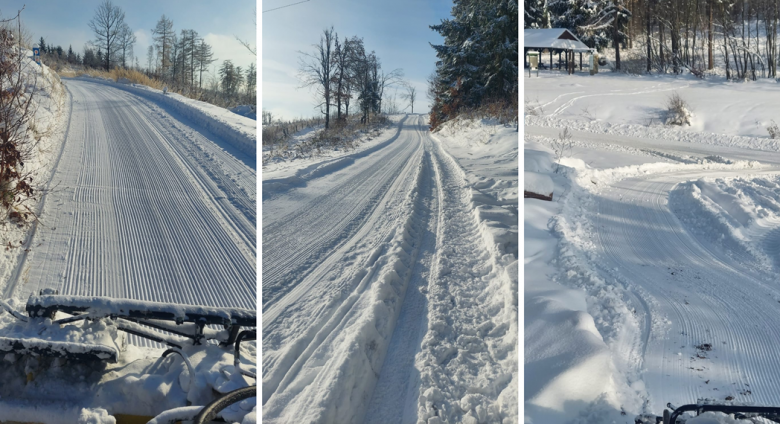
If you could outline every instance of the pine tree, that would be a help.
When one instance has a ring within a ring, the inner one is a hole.
[[[524,0],[524,28],[530,28],[534,29],[545,28],[550,28],[550,15],[546,0]]]
[[[215,61],[211,46],[204,41],[201,38],[197,50],[196,59],[199,76],[199,90],[202,90],[203,72],[207,70],[209,65]]]
[[[518,55],[519,41],[516,29],[519,23],[517,2],[512,0],[455,0],[452,12],[452,19],[442,20],[441,24],[429,26],[444,37],[444,45],[432,45],[439,59],[436,70],[435,96],[433,110],[437,121],[454,117],[461,108],[477,106],[487,100],[511,101],[518,91]]]
[[[45,41],[43,37],[41,37],[39,41],[40,52],[43,53],[47,52],[46,51],[46,46]]]

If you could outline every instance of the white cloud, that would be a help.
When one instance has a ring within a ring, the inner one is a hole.
[[[231,60],[235,65],[240,66],[245,69],[252,63],[257,63],[257,57],[251,53],[232,35],[217,34],[209,33],[204,38],[205,42],[212,46],[214,57],[218,59],[214,64],[218,66],[225,60]],[[254,43],[250,44],[254,47]],[[252,40],[247,40],[251,42]]]

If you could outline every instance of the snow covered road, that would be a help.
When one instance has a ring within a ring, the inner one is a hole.
[[[501,288],[508,286],[505,268],[497,263],[487,245],[470,203],[471,189],[460,166],[429,133],[423,115],[407,115],[376,151],[263,200],[263,420],[268,423],[299,422],[424,422],[437,415],[453,423],[471,415],[483,422],[498,422],[512,413],[501,406],[500,393],[513,383],[513,343],[503,340],[512,327],[503,322],[505,307]],[[503,401],[513,403],[508,394]]]
[[[626,350],[614,354],[627,368],[627,374],[644,380],[652,411],[660,411],[667,402],[682,404],[694,402],[700,398],[724,399],[730,396],[740,401],[771,405],[779,394],[775,382],[780,376],[780,354],[775,343],[780,337],[780,321],[778,317],[780,290],[772,273],[762,270],[755,260],[738,251],[725,249],[705,236],[690,232],[668,207],[669,192],[677,183],[702,177],[726,177],[738,174],[722,172],[675,173],[622,180],[595,197],[598,212],[594,224],[597,236],[597,247],[604,254],[598,265],[605,279],[624,284],[630,296],[629,308],[636,312],[642,331],[620,342]]]
[[[82,80],[66,80],[66,85],[72,97],[72,109],[61,159],[54,175],[51,190],[44,198],[45,204],[30,252],[20,268],[19,277],[2,289],[5,297],[14,296],[22,298],[43,288],[56,288],[63,294],[104,296],[211,306],[256,308],[256,173],[254,159],[236,153],[211,133],[163,106],[111,86]]]

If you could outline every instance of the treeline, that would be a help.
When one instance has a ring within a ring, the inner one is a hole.
[[[373,50],[368,52],[362,38],[356,37],[340,39],[332,27],[323,31],[319,44],[315,45],[313,53],[303,53],[300,59],[299,76],[304,86],[315,87],[318,106],[325,119],[325,130],[329,129],[331,125],[330,121],[332,114],[331,107],[335,107],[335,116],[338,124],[344,124],[349,113],[349,109],[353,99],[357,101],[357,108],[361,116],[361,123],[366,124],[370,123],[372,114],[380,114],[382,110],[382,102],[388,87],[402,84],[403,70],[397,69],[387,72],[382,68],[381,61]]]
[[[451,19],[442,20],[441,24],[429,26],[444,37],[444,45],[432,45],[438,58],[434,74],[429,79],[428,97],[433,101],[430,117],[431,129],[469,109],[473,110],[490,105],[492,110],[514,109],[513,116],[517,116],[518,75],[518,3],[513,0],[454,0]],[[498,103],[503,107],[496,108]]]
[[[204,73],[209,73],[209,66],[216,61],[211,47],[194,29],[182,29],[177,36],[172,20],[163,15],[152,31],[154,43],[147,49],[147,72],[150,77],[158,78],[168,84],[172,89],[186,93],[201,93],[205,100],[219,105],[232,106],[239,104],[256,104],[256,67],[254,63],[250,64],[247,69],[234,65],[231,60],[224,60],[217,72],[218,78],[204,82]]]
[[[256,105],[256,66],[253,62],[245,70],[228,60],[223,61],[216,73],[209,67],[217,60],[210,45],[193,29],[181,29],[177,34],[172,20],[163,15],[152,30],[153,44],[148,47],[144,68],[133,50],[137,40],[132,30],[124,21],[124,11],[109,0],[105,0],[98,7],[89,25],[96,39],[84,46],[83,54],[77,53],[69,45],[67,53],[60,46],[54,47],[41,37],[39,43],[43,62],[57,69],[67,64],[74,68],[111,70],[117,68],[135,70],[162,82],[169,90],[223,107],[231,107],[241,104]]]
[[[717,66],[724,68],[727,79],[777,78],[778,52],[777,35],[780,6],[776,0],[598,0],[526,0],[525,28],[569,28],[590,46],[598,48],[611,47],[616,51],[615,69],[625,69],[620,60],[619,50],[629,48],[636,59],[629,63],[629,72],[680,73],[688,71],[700,77]]]

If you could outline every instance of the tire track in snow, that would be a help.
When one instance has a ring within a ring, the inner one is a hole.
[[[266,388],[267,379],[264,377],[264,422],[275,423],[295,421],[318,422],[361,422],[379,373],[400,310],[420,251],[420,243],[427,220],[425,202],[431,189],[430,178],[426,178],[428,170],[418,158],[413,161],[415,177],[411,190],[403,192],[405,199],[401,206],[404,214],[390,223],[394,229],[368,258],[368,268],[357,285],[338,304],[337,308],[318,329],[316,335],[295,358],[294,362],[275,386]],[[416,135],[407,129],[403,136],[411,139],[401,143],[408,144],[415,140]]]

